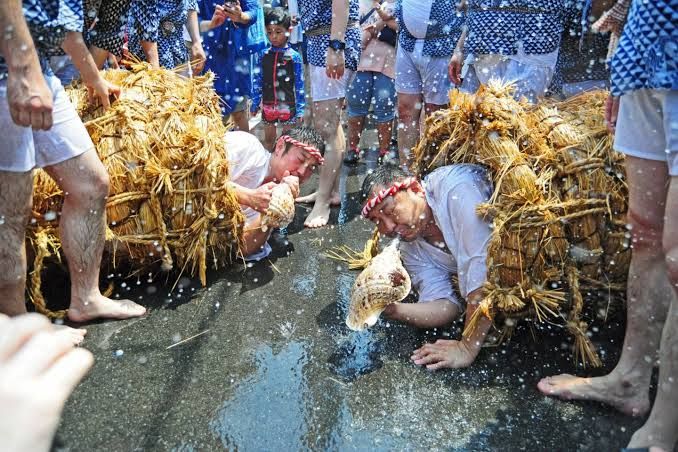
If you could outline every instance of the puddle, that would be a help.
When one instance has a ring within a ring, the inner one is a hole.
[[[223,446],[230,450],[300,450],[305,448],[304,443],[309,427],[307,420],[311,414],[305,399],[309,391],[303,372],[304,366],[309,362],[305,343],[293,341],[288,343],[277,353],[267,344],[258,348],[254,357],[256,368],[254,375],[239,381],[232,397],[223,404],[210,424],[210,430],[219,437]]]

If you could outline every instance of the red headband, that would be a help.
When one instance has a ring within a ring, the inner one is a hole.
[[[288,135],[283,135],[278,139],[284,142],[289,143],[302,149],[309,153],[318,163],[320,165],[324,165],[324,159],[322,155],[319,150],[315,147],[301,142],[295,139]]]
[[[369,213],[375,206],[383,201],[387,196],[392,196],[402,189],[407,189],[411,187],[417,180],[413,177],[409,177],[399,182],[396,182],[388,188],[383,189],[367,201],[362,210],[361,213],[363,217],[367,217]]]

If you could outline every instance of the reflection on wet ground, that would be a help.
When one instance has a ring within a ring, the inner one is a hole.
[[[68,403],[55,445],[69,451],[203,450],[527,450],[612,450],[624,446],[642,420],[633,420],[595,403],[563,403],[540,395],[535,384],[544,375],[563,372],[601,374],[615,363],[623,336],[622,309],[613,310],[606,323],[597,318],[596,342],[604,348],[605,369],[586,371],[575,367],[570,359],[570,339],[559,327],[536,328],[528,324],[518,328],[510,344],[484,349],[471,369],[434,373],[413,366],[408,359],[413,349],[425,342],[459,333],[459,324],[446,331],[419,331],[383,320],[367,332],[350,332],[343,323],[355,274],[323,256],[323,250],[335,245],[362,246],[372,227],[359,218],[357,194],[365,164],[353,169],[343,169],[342,182],[346,194],[341,209],[333,209],[332,226],[318,231],[303,230],[302,223],[307,210],[299,206],[297,221],[275,240],[273,257],[248,268],[241,266],[210,274],[208,287],[202,289],[196,280],[184,280],[180,291],[169,292],[175,280],[157,276],[138,285],[114,277],[117,295],[132,297],[152,308],[146,319],[91,325],[85,345],[96,354],[95,367]]]

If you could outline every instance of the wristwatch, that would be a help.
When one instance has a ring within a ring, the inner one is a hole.
[[[345,42],[335,39],[333,39],[329,41],[329,48],[336,51],[341,51],[345,50],[346,44],[345,46]]]

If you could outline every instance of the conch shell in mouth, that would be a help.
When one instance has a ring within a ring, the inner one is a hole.
[[[411,289],[411,281],[408,273],[402,264],[399,251],[397,247],[399,240],[395,239],[378,255],[374,257],[356,279],[352,289],[351,298],[346,325],[353,330],[361,330],[374,325],[387,305],[403,300],[409,293]]]
[[[293,221],[295,213],[295,207],[294,198],[290,188],[286,183],[282,183],[275,186],[272,190],[272,196],[268,208],[261,221],[261,230],[265,232],[269,227],[274,228],[285,227]]]

